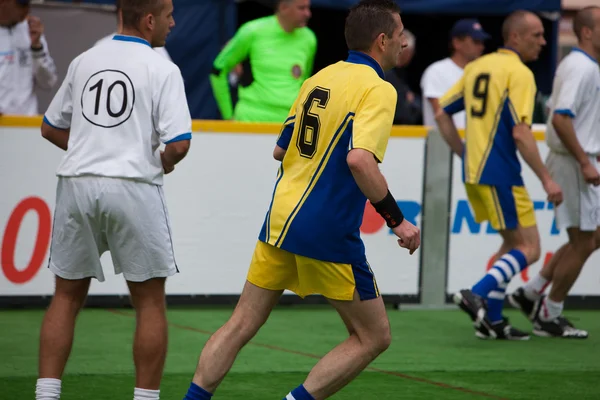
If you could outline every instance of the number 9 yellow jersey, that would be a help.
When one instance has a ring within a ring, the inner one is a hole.
[[[467,116],[465,135],[465,154],[463,154],[463,178],[465,183],[493,185],[522,186],[521,167],[517,154],[516,144],[513,138],[513,127],[521,122],[531,125],[536,91],[536,86],[533,74],[522,62],[518,54],[511,49],[501,48],[496,52],[482,57],[468,64],[461,79],[440,99],[440,105],[449,115],[465,109]]]
[[[337,263],[358,263],[366,260],[364,247],[359,232],[366,200],[356,183],[347,164],[347,154],[351,149],[360,148],[371,152],[379,162],[383,161],[392,126],[396,103],[396,92],[392,85],[385,81],[383,71],[377,62],[364,53],[350,52],[348,59],[329,66],[320,71],[304,83],[285,123],[277,142],[279,146],[287,150],[278,174],[271,204],[258,240],[302,256]]]

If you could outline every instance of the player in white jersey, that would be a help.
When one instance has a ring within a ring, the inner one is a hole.
[[[564,301],[587,259],[600,245],[600,187],[599,160],[600,154],[600,69],[598,63],[600,56],[600,7],[594,6],[581,9],[574,18],[574,30],[578,38],[578,47],[562,60],[557,70],[549,103],[551,113],[547,126],[547,143],[550,149],[546,162],[549,172],[564,191],[564,202],[555,209],[557,229],[566,229],[569,241],[558,250],[547,265],[523,287],[508,297],[509,301],[524,312],[533,323],[535,335],[571,338],[588,338],[588,332],[575,328],[562,314]],[[543,296],[544,289],[552,282],[552,286],[548,296]]]
[[[121,4],[122,0],[117,0],[116,5],[117,23],[118,25],[117,32],[108,35],[102,38],[93,45],[96,46],[109,42],[113,39],[115,35],[120,33],[122,30]],[[172,60],[165,46],[161,47],[154,47],[155,51],[167,59],[167,60],[172,61]]]
[[[78,56],[70,65],[65,79],[45,115],[42,130],[43,137],[67,152],[57,171],[58,182],[49,267],[56,276],[55,294],[45,316],[41,330],[38,380],[36,390],[36,399],[60,399],[61,379],[73,340],[75,320],[85,300],[91,279],[105,280],[99,256],[106,251],[110,251],[116,273],[122,273],[127,282],[136,312],[136,330],[133,347],[136,376],[134,399],[158,399],[167,346],[167,325],[165,311],[165,279],[177,272],[172,244],[170,224],[162,188],[163,173],[169,173],[188,151],[191,137],[191,119],[179,68],[152,50],[152,46],[161,46],[174,25],[172,0],[123,0],[123,32],[106,45],[95,47]],[[166,143],[164,152],[160,151],[160,142]]]
[[[423,125],[436,127],[435,115],[439,108],[439,99],[462,77],[464,67],[470,62],[480,57],[484,49],[484,41],[490,37],[482,28],[479,22],[474,19],[461,19],[455,23],[450,33],[451,39],[450,43],[451,55],[428,66],[424,72],[420,82],[423,98],[427,100],[422,102],[423,114]],[[465,129],[466,115],[463,111],[453,115],[455,126],[459,129]]]

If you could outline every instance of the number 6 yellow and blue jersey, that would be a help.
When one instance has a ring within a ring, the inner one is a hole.
[[[486,55],[468,64],[461,79],[440,99],[440,104],[449,115],[466,109],[467,119],[465,133],[465,154],[463,154],[463,179],[465,183],[496,185],[521,186],[523,182],[521,175],[521,167],[517,154],[517,150],[512,131],[514,126],[520,123],[531,125],[536,91],[536,86],[533,74],[522,62],[518,54],[510,49],[500,49],[495,53]]]
[[[365,261],[365,250],[359,231],[362,220],[366,199],[356,183],[346,161],[349,150],[356,148],[364,149],[372,153],[379,162],[383,160],[391,130],[396,103],[396,89],[383,79],[383,71],[376,61],[364,53],[350,52],[348,59],[329,66],[305,81],[285,123],[277,142],[279,146],[288,150],[279,169],[271,204],[260,234],[260,240],[295,254],[325,261],[340,263],[356,263]]]

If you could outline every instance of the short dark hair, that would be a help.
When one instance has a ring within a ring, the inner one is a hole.
[[[502,27],[502,34],[504,42],[508,42],[512,33],[523,28],[523,22],[527,16],[531,14],[534,15],[532,12],[524,10],[517,10],[510,14],[504,21]]]
[[[579,41],[581,38],[582,29],[585,27],[592,29],[594,28],[594,19],[593,10],[600,10],[600,7],[596,6],[589,6],[584,8],[583,8],[577,12],[573,20],[573,30]]]
[[[393,16],[395,13],[400,14],[400,9],[394,0],[363,0],[351,8],[345,23],[345,38],[349,50],[364,51],[368,51],[371,47],[375,39],[382,33],[391,37],[397,26]]]
[[[163,6],[163,0],[120,0],[118,4],[120,5],[121,9],[123,26],[128,27],[136,27],[144,16],[150,13],[157,16],[162,10]]]

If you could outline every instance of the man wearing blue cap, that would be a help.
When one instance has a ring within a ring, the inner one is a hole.
[[[436,127],[435,114],[439,107],[438,99],[458,81],[463,74],[463,70],[466,65],[480,56],[484,50],[484,41],[490,38],[490,35],[483,30],[481,24],[475,19],[461,19],[455,23],[450,33],[450,57],[438,61],[430,65],[425,71],[421,80],[422,95],[425,100],[422,105],[423,111],[423,125]],[[462,112],[453,116],[454,122],[457,128],[464,129],[466,114]]]
[[[33,115],[38,113],[37,99],[34,90],[36,88],[50,89],[54,87],[57,81],[57,76],[55,64],[49,54],[47,44],[43,35],[44,27],[40,19],[29,15],[29,0],[0,0],[0,81],[4,83],[0,88],[0,114],[10,114]]]

